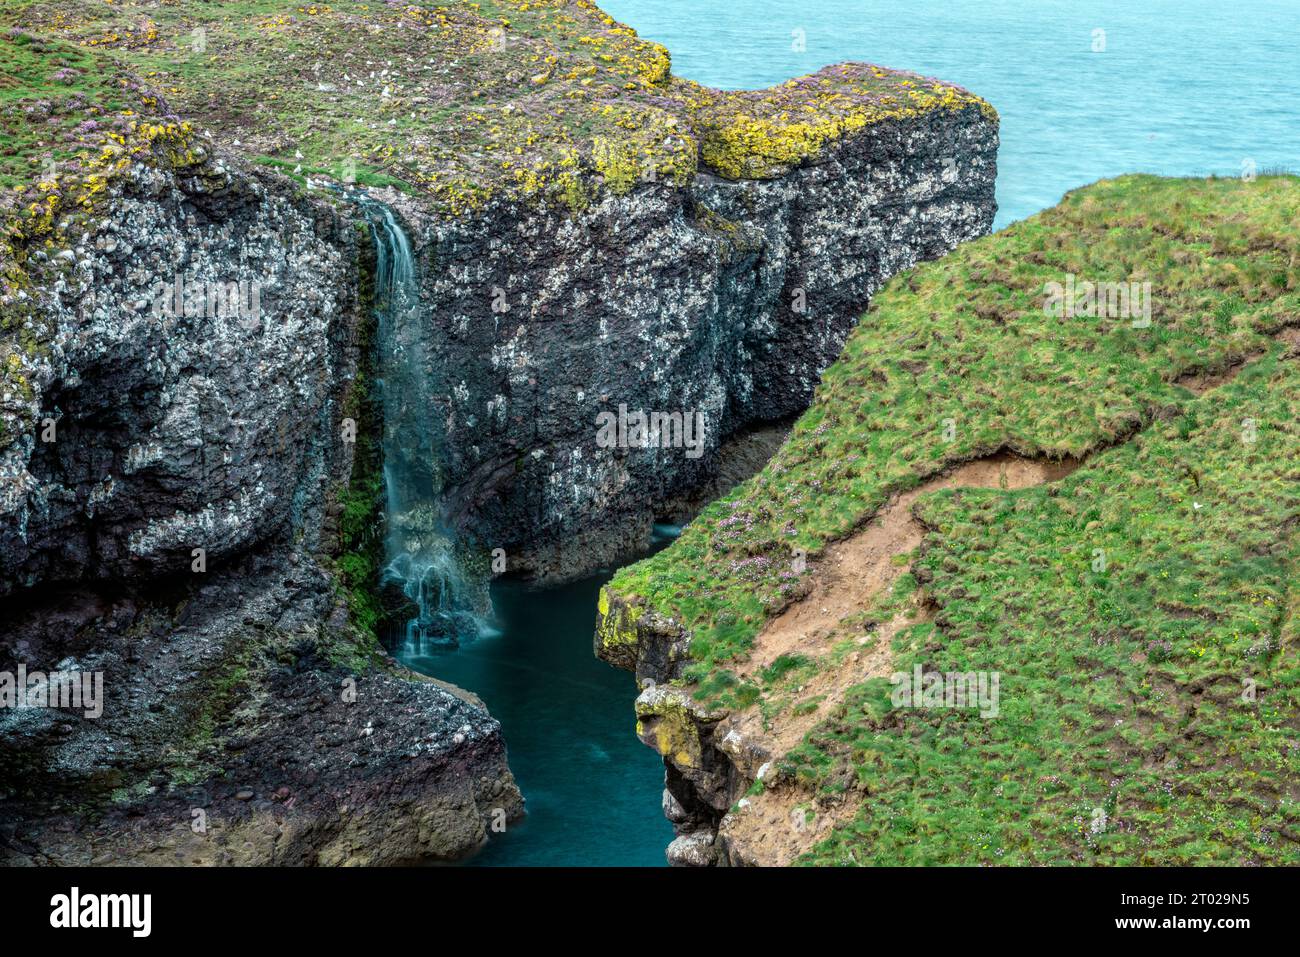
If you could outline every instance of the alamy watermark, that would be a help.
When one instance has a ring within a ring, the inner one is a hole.
[[[59,671],[50,672],[28,671],[25,664],[18,664],[16,672],[0,671],[0,707],[18,710],[36,708],[80,710],[86,718],[100,718],[103,708],[103,672]]]
[[[705,438],[705,423],[702,411],[671,412],[634,410],[630,412],[625,403],[619,405],[618,412],[602,411],[596,417],[597,432],[596,441],[599,448],[684,448],[686,458],[697,459],[703,455]]]
[[[999,691],[1000,673],[995,671],[948,672],[924,671],[918,663],[911,672],[895,672],[889,682],[895,686],[890,698],[893,708],[978,708],[981,718],[996,718],[999,712]]]
[[[172,282],[160,281],[153,286],[152,314],[157,318],[197,317],[212,318],[221,317],[257,320],[261,315],[261,282],[244,280],[227,282],[187,280],[178,274]]]
[[[1079,281],[1074,274],[1067,274],[1064,282],[1046,282],[1042,291],[1046,297],[1043,308],[1047,316],[1058,318],[1089,318],[1130,319],[1132,328],[1146,328],[1151,325],[1152,313],[1151,283],[1147,281],[1101,282]]]
[[[130,928],[133,937],[140,938],[151,936],[151,894],[129,893],[118,894],[100,893],[83,893],[74,885],[67,894],[57,894],[50,898],[51,913],[49,920],[51,928],[62,929],[93,928]]]

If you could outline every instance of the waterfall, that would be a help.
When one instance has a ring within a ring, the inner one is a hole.
[[[357,199],[371,230],[377,252],[375,283],[379,387],[384,419],[382,450],[387,523],[386,562],[380,589],[397,587],[416,611],[398,637],[404,657],[419,656],[450,648],[481,633],[482,618],[490,609],[484,582],[468,580],[458,554],[457,539],[440,514],[442,482],[435,440],[438,391],[421,315],[418,274],[410,240],[394,212],[385,204],[363,198]]]

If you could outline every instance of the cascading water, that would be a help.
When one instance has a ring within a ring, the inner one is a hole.
[[[591,653],[591,621],[602,579],[594,579],[547,591],[535,591],[518,582],[499,581],[495,586],[496,610],[489,596],[487,567],[480,574],[463,541],[450,534],[441,512],[440,429],[445,407],[428,335],[428,317],[420,312],[418,272],[409,240],[393,210],[372,200],[356,197],[373,231],[377,253],[375,279],[378,384],[384,419],[383,452],[388,525],[384,604],[415,606],[390,638],[396,656],[416,671],[479,693],[506,730],[512,768],[529,799],[529,821],[494,837],[477,863],[539,865],[664,864],[663,849],[674,833],[652,798],[663,787],[663,762],[626,730],[627,703],[635,693],[631,677],[603,664]],[[435,653],[489,631],[482,623],[495,609],[493,637],[453,654]]]
[[[455,536],[445,527],[440,510],[442,485],[435,445],[436,382],[421,328],[418,274],[409,239],[392,208],[369,199],[358,199],[376,246],[375,305],[378,328],[379,385],[384,417],[383,447],[387,526],[386,563],[380,589],[397,587],[416,610],[400,636],[404,658],[456,647],[460,640],[476,637],[490,606],[485,583],[471,582],[462,569]]]

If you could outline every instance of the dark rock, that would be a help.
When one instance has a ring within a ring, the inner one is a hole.
[[[181,179],[148,164],[132,167],[92,232],[129,236],[136,255],[129,263],[91,239],[76,280],[60,273],[34,273],[43,314],[53,329],[50,349],[21,359],[32,397],[24,405],[0,402],[0,662],[0,670],[64,662],[103,676],[103,714],[93,719],[40,709],[0,711],[0,818],[16,827],[0,837],[0,863],[36,863],[375,864],[463,856],[481,846],[496,807],[513,820],[523,812],[496,724],[478,704],[374,660],[355,673],[337,662],[364,660],[368,641],[353,631],[333,578],[317,557],[328,549],[331,496],[350,479],[351,455],[338,438],[345,394],[357,371],[363,317],[358,308],[358,252],[351,211],[300,198],[291,183],[229,163],[220,174]],[[177,271],[188,281],[261,281],[262,323],[218,316],[161,316],[132,308]],[[41,444],[31,424],[58,417],[58,441]],[[346,677],[364,689],[351,704],[339,692]],[[206,548],[206,572],[191,571],[193,548]],[[450,736],[467,723],[477,730],[457,749]],[[474,783],[481,777],[503,786],[498,795]]]
[[[427,328],[415,346],[429,355],[438,395],[420,417],[433,431],[409,451],[413,461],[436,449],[445,486],[447,519],[487,549],[504,548],[511,572],[564,580],[640,555],[663,505],[706,485],[718,473],[722,440],[757,425],[781,421],[805,409],[823,370],[836,358],[851,327],[889,276],[989,231],[995,212],[997,123],[974,107],[958,113],[929,113],[915,120],[879,123],[832,145],[820,159],[772,180],[734,182],[702,173],[685,187],[645,183],[622,197],[609,196],[582,214],[496,204],[461,222],[429,219],[414,203],[394,199],[413,234],[421,264]],[[706,428],[700,457],[687,457],[685,448],[599,448],[596,415],[617,411],[621,403],[630,411],[701,413]],[[504,292],[509,312],[493,312],[494,291]]]

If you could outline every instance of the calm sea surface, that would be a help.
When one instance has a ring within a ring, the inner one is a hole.
[[[694,0],[602,0],[603,9],[669,49],[676,74],[720,88],[763,88],[847,59],[918,72],[961,85],[991,101],[1001,115],[998,228],[1056,203],[1066,190],[1125,172],[1240,175],[1246,162],[1258,169],[1300,169],[1300,0],[1262,0],[1241,5],[1217,0]]]

